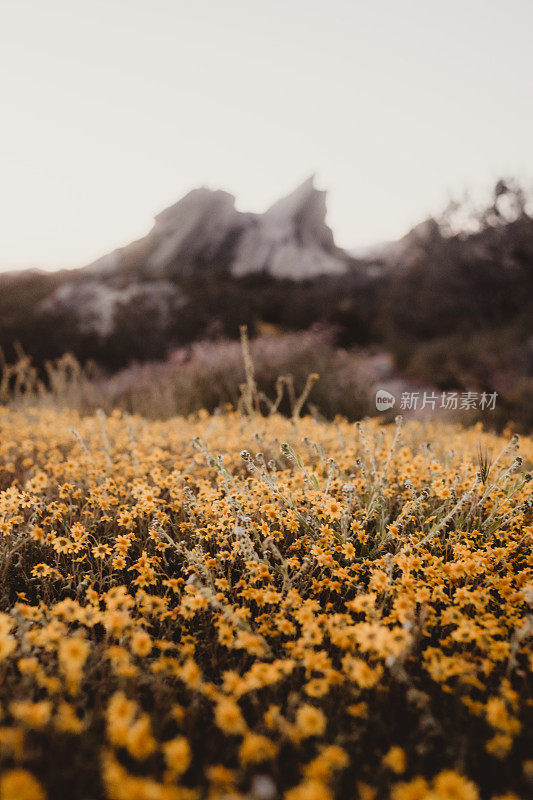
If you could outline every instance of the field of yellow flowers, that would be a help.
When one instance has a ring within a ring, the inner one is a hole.
[[[178,800],[240,798],[255,800],[382,800],[464,800],[528,798],[533,789],[531,669],[532,604],[532,441],[430,423],[331,422],[225,412],[153,422],[116,413],[82,417],[73,411],[0,409],[0,800]]]

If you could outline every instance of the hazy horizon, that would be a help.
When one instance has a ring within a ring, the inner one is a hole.
[[[339,245],[349,249],[395,238],[466,190],[482,196],[498,177],[512,175],[529,183],[532,176],[530,149],[533,127],[529,33],[533,27],[533,5],[524,0],[502,3],[477,0],[426,3],[416,0],[373,2],[294,0],[290,3],[198,0],[195,4],[168,0],[92,0],[3,0],[0,10],[0,95],[5,120],[0,132],[0,270],[29,267],[54,268],[81,266],[147,233],[154,215],[199,185],[234,193],[238,209],[260,212],[315,172],[317,186],[328,191],[328,221]]]

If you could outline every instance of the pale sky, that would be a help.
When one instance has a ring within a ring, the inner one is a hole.
[[[79,266],[148,232],[154,215],[197,185],[226,189],[236,196],[239,210],[261,211],[315,171],[319,188],[328,189],[328,221],[340,246],[354,247],[401,236],[408,228],[466,189],[485,191],[500,174],[532,180],[533,128],[533,1],[523,0],[0,0],[0,268]]]

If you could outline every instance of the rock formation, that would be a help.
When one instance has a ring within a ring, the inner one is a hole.
[[[255,218],[245,229],[237,247],[235,258],[231,265],[231,273],[236,278],[251,274],[264,273],[278,279],[305,280],[323,275],[340,274],[346,271],[346,255],[335,246],[332,232],[325,222],[326,211],[325,192],[316,190],[312,176],[292,193],[273,204],[265,213]]]
[[[146,237],[99,259],[85,269],[100,274],[119,272],[141,271],[145,274],[169,275],[178,279],[193,276],[200,270],[209,267],[223,269],[234,278],[263,273],[277,279],[304,280],[330,274],[339,274],[346,271],[347,255],[335,246],[331,229],[326,224],[326,193],[315,188],[312,176],[292,193],[275,203],[263,214],[242,213],[235,209],[235,197],[224,191],[214,191],[203,187],[191,191],[182,199],[156,216],[154,227]]]
[[[149,313],[159,329],[163,330],[173,317],[186,302],[178,287],[166,280],[137,282],[119,287],[107,282],[93,278],[83,280],[65,282],[39,304],[38,311],[44,314],[51,313],[61,309],[68,309],[76,318],[78,332],[82,334],[95,334],[103,338],[113,335],[118,310],[131,309],[131,314]]]
[[[70,349],[82,360],[89,358],[114,367],[135,359],[160,358],[169,349],[194,339],[218,334],[235,335],[241,322],[252,327],[261,320],[307,326],[325,314],[328,299],[318,281],[330,281],[330,296],[336,307],[343,294],[334,281],[352,280],[354,259],[335,245],[332,232],[326,223],[326,192],[315,189],[313,176],[262,214],[238,212],[233,195],[224,191],[198,187],[155,217],[154,225],[145,237],[119,248],[83,268],[47,275],[39,274],[0,279],[0,347],[12,348],[12,343],[19,340],[38,362]]]
[[[235,198],[229,193],[222,191],[212,191],[206,188],[200,188],[191,191],[182,199],[156,216],[155,225],[149,236],[152,246],[146,260],[147,270],[168,271],[176,267],[180,276],[192,274],[197,265],[213,262],[227,240],[236,233],[244,229],[252,216],[238,212],[235,208]]]

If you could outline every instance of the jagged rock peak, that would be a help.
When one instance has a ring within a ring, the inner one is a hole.
[[[285,216],[294,215],[316,197],[323,198],[324,202],[324,217],[325,215],[325,191],[316,189],[314,184],[315,180],[314,173],[289,194],[279,199],[273,203],[265,213],[265,215],[274,216],[281,215]]]
[[[300,280],[326,274],[338,274],[346,271],[346,256],[334,243],[332,231],[326,223],[326,192],[315,188],[313,175],[287,196],[277,201],[245,230],[240,241],[231,271],[236,278],[249,274],[265,272],[273,277]]]
[[[102,275],[139,272],[176,278],[192,275],[199,270],[214,267],[224,269],[236,279],[251,274],[264,273],[279,279],[302,280],[328,274],[338,274],[346,271],[347,255],[335,245],[332,232],[326,223],[326,192],[316,189],[312,175],[292,192],[276,202],[262,214],[243,213],[236,210],[234,196],[223,190],[212,190],[205,187],[194,189],[177,202],[157,215],[152,229],[147,236],[98,260],[87,268],[90,272]]]
[[[209,261],[214,258],[226,239],[234,230],[243,228],[249,216],[235,210],[235,196],[221,190],[213,190],[203,187],[191,191],[179,201],[156,216],[154,227],[150,235],[154,245],[148,257],[146,266],[150,269],[165,269],[170,265],[178,263],[188,271],[192,269],[198,260]]]
[[[224,190],[213,190],[204,186],[191,190],[179,200],[156,215],[154,229],[161,232],[189,226],[207,212],[212,211],[222,210],[226,213],[233,211],[235,207],[235,197]]]

